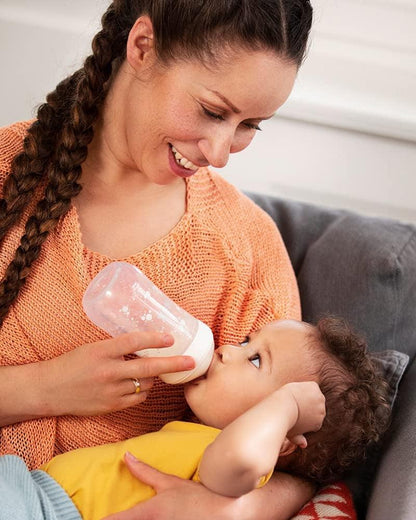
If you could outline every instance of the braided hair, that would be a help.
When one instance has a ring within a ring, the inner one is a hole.
[[[60,83],[39,108],[36,119],[29,129],[23,143],[23,150],[12,160],[11,171],[4,182],[3,197],[0,201],[0,244],[11,228],[21,221],[24,211],[34,195],[40,193],[36,206],[26,221],[20,242],[0,284],[0,324],[2,323],[25,282],[45,240],[71,206],[71,201],[81,190],[80,179],[83,163],[94,135],[94,129],[113,78],[126,55],[126,47],[130,30],[139,16],[146,15],[151,19],[154,31],[156,56],[162,62],[185,57],[212,60],[219,54],[219,40],[229,45],[237,44],[246,48],[271,50],[300,66],[305,54],[312,18],[312,9],[308,0],[176,0],[114,0],[102,17],[102,27],[92,41],[92,54],[86,58],[82,67]]]

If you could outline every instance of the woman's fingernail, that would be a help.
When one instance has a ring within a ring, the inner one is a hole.
[[[125,458],[126,458],[133,462],[138,462],[138,459],[130,452],[128,450],[125,454]]]
[[[195,367],[195,361],[193,357],[189,356],[185,356],[184,359],[185,360],[184,363],[186,369],[191,369]]]
[[[173,344],[174,340],[174,338],[169,334],[167,334],[163,336],[163,341],[166,346],[171,346]]]

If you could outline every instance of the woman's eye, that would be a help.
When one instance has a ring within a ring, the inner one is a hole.
[[[260,368],[261,360],[261,356],[259,354],[257,354],[253,356],[248,360],[257,368]]]
[[[205,115],[211,118],[216,120],[223,121],[225,120],[223,115],[217,113],[210,110],[203,105],[201,105],[202,108]],[[260,131],[262,130],[258,124],[247,122],[243,122],[242,124],[247,128],[251,130]]]
[[[247,128],[258,131],[262,131],[262,129],[259,125],[252,123],[245,122],[247,123],[243,123]]]
[[[209,117],[214,119],[223,121],[224,119],[225,118],[221,115],[211,111],[206,108],[207,107],[202,106],[202,108],[206,116],[207,115]]]

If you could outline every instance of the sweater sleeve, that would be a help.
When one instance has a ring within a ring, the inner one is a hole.
[[[274,317],[280,319],[301,319],[300,300],[299,292],[296,277],[290,260],[289,255],[280,233],[274,221],[260,209],[262,217],[259,223],[259,228],[252,242],[259,248],[254,252],[257,256],[253,278],[254,284],[263,290],[270,297],[271,309]]]
[[[248,334],[277,319],[301,319],[300,299],[296,277],[287,250],[277,226],[269,215],[246,196],[217,176],[213,176],[223,203],[216,205],[216,224],[221,230],[224,251],[229,251],[229,264],[234,267],[228,271],[226,284],[228,288],[221,309],[221,333],[218,339],[219,343],[230,341],[240,341]]]
[[[10,172],[11,163],[15,155],[21,151],[23,146],[23,140],[30,123],[31,122],[19,122],[7,127],[0,127],[0,185],[2,186],[6,177]]]
[[[268,322],[278,319],[301,319],[300,298],[296,278],[290,259],[279,230],[271,218],[256,206],[254,212],[255,216],[252,220],[248,233],[252,256],[252,265],[251,284],[249,288],[243,312],[250,316],[253,321],[251,330],[256,330]]]

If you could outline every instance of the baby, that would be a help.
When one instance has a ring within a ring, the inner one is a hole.
[[[51,488],[57,507],[77,508],[84,520],[97,520],[112,513],[126,509],[154,494],[153,489],[134,478],[129,472],[123,460],[126,452],[165,472],[198,481],[216,493],[237,497],[265,483],[275,469],[312,479],[319,483],[327,483],[337,479],[354,463],[363,459],[369,446],[377,442],[389,424],[390,409],[386,401],[387,385],[377,374],[368,355],[365,343],[349,329],[343,321],[327,317],[314,326],[302,322],[283,320],[270,323],[238,345],[224,345],[216,349],[210,367],[205,375],[185,385],[185,397],[198,422],[170,422],[159,431],[113,444],[76,450],[57,456],[39,470],[31,472],[31,477],[51,496]],[[4,472],[0,461],[0,479]]]

